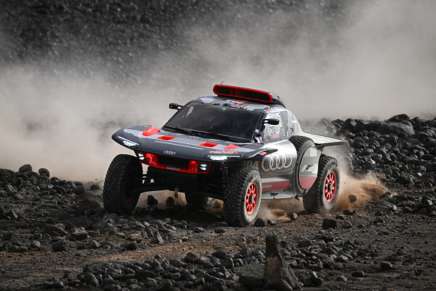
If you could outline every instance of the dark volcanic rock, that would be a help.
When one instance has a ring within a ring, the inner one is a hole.
[[[147,204],[149,207],[153,207],[152,208],[157,206],[158,204],[158,200],[156,199],[151,195],[150,195],[148,196],[147,197]]]
[[[266,283],[266,287],[272,287],[278,290],[286,291],[295,290],[295,288],[299,288],[299,282],[293,271],[285,260],[283,255],[277,236],[273,235],[268,235],[266,238],[266,257],[264,278]]]
[[[250,264],[244,266],[237,269],[237,274],[238,272],[240,282],[250,290],[256,289],[264,285],[265,281],[264,280],[264,274],[265,268],[264,264]]]
[[[58,252],[65,251],[67,248],[66,241],[62,239],[61,239],[52,243],[51,247],[54,252]]]
[[[46,178],[50,178],[50,173],[48,169],[44,168],[40,168],[38,171],[39,175]]]
[[[262,218],[257,218],[254,224],[255,226],[259,227],[263,227],[267,226],[267,221]]]
[[[436,185],[436,170],[433,166],[436,160],[436,128],[433,120],[426,120],[419,118],[411,118],[404,114],[399,114],[385,121],[377,121],[350,119],[344,121],[340,120],[336,120],[331,123],[336,127],[336,133],[342,136],[349,141],[350,149],[352,156],[352,167],[355,172],[360,172],[364,173],[371,171],[382,174],[381,177],[387,184],[400,184],[408,187],[414,185],[419,185],[425,187],[432,187]]]
[[[88,238],[88,232],[82,227],[78,228],[75,228],[71,234],[71,238],[74,240],[84,240]]]
[[[28,173],[32,172],[32,166],[30,164],[26,164],[22,166],[18,169],[19,174],[20,173]]]
[[[336,228],[337,226],[337,221],[334,219],[328,218],[324,218],[326,219],[323,219],[322,223],[322,227],[323,229],[327,229]]]

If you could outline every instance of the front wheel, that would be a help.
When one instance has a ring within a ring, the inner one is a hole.
[[[337,163],[336,159],[328,156],[322,155],[319,162],[319,170],[317,178],[314,184],[307,194],[303,196],[303,202],[305,210],[312,213],[317,212],[324,210],[330,211],[334,206],[338,196],[339,192],[339,185],[340,181],[339,172],[337,168]]]
[[[115,157],[110,165],[106,175],[103,192],[103,197],[104,207],[106,211],[121,214],[130,214],[136,207],[140,194],[132,192],[132,190],[140,186],[142,182],[142,167],[140,161],[136,158],[132,156],[123,154]]]
[[[261,180],[259,172],[255,167],[247,167],[239,170],[238,172],[231,176],[231,179],[228,183],[226,189],[224,205],[224,215],[228,224],[232,226],[245,226],[254,222],[260,209],[262,189],[261,184]]]

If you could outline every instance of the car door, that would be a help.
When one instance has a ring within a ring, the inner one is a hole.
[[[266,119],[275,119],[279,120],[279,125],[264,124],[262,131],[262,138],[265,148],[270,149],[275,149],[276,151],[264,157],[260,164],[261,175],[263,178],[276,177],[284,177],[289,180],[295,164],[297,156],[296,148],[289,140],[291,132],[289,129],[288,114],[287,110],[278,110],[270,112],[266,115]]]

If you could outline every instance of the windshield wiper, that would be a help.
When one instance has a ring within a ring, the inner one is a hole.
[[[185,134],[198,136],[201,137],[209,137],[213,138],[222,139],[235,142],[245,142],[249,141],[245,138],[244,138],[233,136],[222,134],[196,130],[190,129],[186,129],[178,127],[168,126],[164,126],[163,130],[164,129],[167,129],[181,133]]]
[[[208,132],[204,131],[192,130],[192,134],[198,134],[205,137],[209,137],[231,141],[238,142],[247,142],[247,139],[239,137],[222,134],[218,133]]]
[[[168,126],[164,126],[163,130],[164,129],[167,129],[181,133],[188,134],[188,135],[192,135],[192,130],[184,129],[184,128]]]

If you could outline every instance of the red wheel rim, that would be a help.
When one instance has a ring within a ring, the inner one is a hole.
[[[330,171],[332,172],[329,172],[325,180],[324,187],[324,197],[327,202],[331,202],[335,199],[337,190],[337,175],[335,171]]]
[[[258,189],[257,185],[253,182],[252,182],[248,185],[245,197],[245,204],[246,212],[248,215],[252,215],[255,212],[259,196]]]

